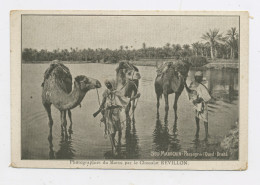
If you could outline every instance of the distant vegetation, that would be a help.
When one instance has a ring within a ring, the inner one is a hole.
[[[190,56],[192,57],[184,58],[183,60],[190,63],[192,67],[199,67],[204,65],[208,63],[207,59],[205,57],[199,56]]]
[[[194,67],[204,65],[207,63],[207,59],[215,60],[216,59],[235,59],[239,58],[239,37],[238,32],[236,28],[232,28],[224,34],[219,32],[219,30],[217,29],[210,30],[201,36],[202,42],[197,42],[190,45],[186,44],[183,45],[166,43],[164,47],[147,47],[145,42],[140,49],[135,49],[131,46],[121,46],[117,49],[113,50],[109,49],[101,49],[103,48],[95,49],[90,49],[92,48],[84,49],[73,48],[67,49],[56,49],[52,51],[44,50],[38,50],[30,48],[25,48],[22,52],[22,58],[23,62],[28,63],[39,63],[43,61],[51,61],[57,59],[63,61],[91,62],[96,63],[116,63],[122,60],[130,60],[134,61],[143,60],[165,60],[174,59],[178,60],[181,59],[189,61]]]

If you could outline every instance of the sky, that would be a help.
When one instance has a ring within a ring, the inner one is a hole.
[[[146,43],[146,47],[163,47],[166,43],[175,44],[191,44],[198,41],[202,42],[201,35],[211,29],[218,28],[220,32],[225,34],[227,30],[233,27],[239,28],[239,17],[215,16],[45,16],[27,15],[22,17],[22,48],[45,49],[51,51],[54,49],[58,49],[80,48],[78,49],[90,48],[95,49],[100,48],[119,49],[121,45],[131,47],[135,49],[141,48],[143,43]]]

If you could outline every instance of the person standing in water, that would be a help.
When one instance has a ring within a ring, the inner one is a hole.
[[[129,100],[128,98],[124,96],[124,91],[122,90],[117,90],[116,87],[116,81],[114,80],[106,80],[104,85],[108,88],[104,91],[103,95],[103,99],[98,112],[93,114],[94,118],[100,112],[102,112],[103,116],[104,117],[100,120],[105,123],[105,135],[109,135],[111,143],[112,149],[112,153],[115,154],[117,153],[116,150],[115,136],[118,131],[118,143],[120,143],[121,139],[122,131],[122,127],[121,125],[124,120],[123,116],[125,116],[124,112],[121,110],[126,108],[128,104]],[[130,101],[140,97],[140,93],[137,93],[135,96],[130,99]]]
[[[191,83],[189,88],[192,90],[196,91],[197,95],[197,99],[196,97],[192,102],[194,106],[195,114],[195,119],[197,128],[196,133],[196,138],[200,137],[199,136],[200,125],[199,123],[201,119],[204,123],[205,131],[205,137],[206,141],[208,138],[208,108],[207,104],[211,98],[211,97],[207,88],[201,83],[203,80],[203,75],[202,71],[197,71],[194,76],[195,80],[195,81]]]

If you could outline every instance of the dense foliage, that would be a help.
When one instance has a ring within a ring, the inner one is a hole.
[[[23,49],[22,54],[22,58],[24,62],[31,62],[46,61],[59,60],[63,61],[94,62],[105,62],[116,63],[121,60],[134,60],[136,61],[142,59],[184,59],[188,57],[193,66],[203,65],[207,63],[207,58],[216,59],[214,58],[230,59],[234,59],[239,57],[239,37],[236,28],[230,28],[224,36],[216,29],[210,30],[204,34],[200,37],[206,42],[197,42],[190,45],[186,44],[182,46],[179,44],[172,44],[168,43],[162,47],[147,47],[144,42],[141,49],[135,49],[131,46],[120,46],[119,49],[112,50],[99,48],[100,49],[90,49],[92,48],[84,49],[73,48],[67,49],[56,49],[52,51],[49,51],[45,49],[39,50],[28,48]]]
[[[183,60],[185,60],[189,63],[190,63],[192,67],[199,67],[204,65],[208,63],[207,58],[200,56],[192,56],[186,59]]]

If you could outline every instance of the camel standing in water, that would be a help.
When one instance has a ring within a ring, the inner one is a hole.
[[[76,77],[74,83],[74,88],[72,91],[72,77],[68,68],[64,65],[56,62],[51,64],[49,68],[45,72],[44,77],[44,81],[42,84],[42,103],[48,115],[49,121],[50,133],[49,137],[51,137],[52,131],[53,120],[51,114],[51,107],[52,103],[60,112],[61,116],[61,123],[62,133],[63,135],[63,128],[65,132],[65,137],[67,137],[67,132],[66,125],[67,127],[66,114],[67,110],[70,121],[70,127],[69,132],[71,132],[72,126],[72,116],[70,110],[74,108],[79,105],[89,90],[102,87],[99,81],[82,75]]]
[[[131,64],[128,62],[120,62],[118,67],[116,69],[116,76],[117,90],[123,90],[125,93],[125,97],[131,98],[137,94],[139,83],[141,76],[137,67],[132,64]],[[127,118],[130,118],[129,112],[132,104],[133,119],[134,117],[134,111],[136,107],[135,106],[135,100],[131,101],[133,102],[130,101],[126,109],[126,114]]]
[[[175,115],[175,125],[177,122],[178,117],[177,114],[177,105],[178,99],[182,92],[183,91],[185,82],[188,74],[189,68],[190,65],[188,63],[178,61],[180,62],[172,63],[170,62],[165,65],[164,66],[163,73],[157,75],[156,79],[155,80],[155,90],[157,97],[157,117],[159,117],[159,113],[160,99],[162,97],[162,93],[164,95],[165,103],[165,122],[168,118],[168,112],[169,108],[168,95],[174,93],[175,93],[175,99],[173,107]]]

